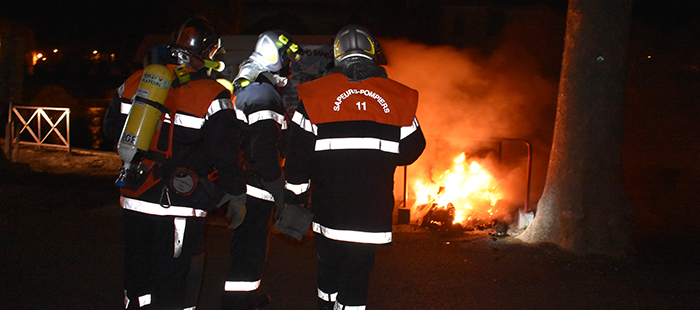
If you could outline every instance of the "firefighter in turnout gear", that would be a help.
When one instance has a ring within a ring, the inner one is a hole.
[[[126,309],[195,309],[202,279],[204,258],[203,245],[205,216],[219,207],[226,208],[233,227],[239,226],[245,213],[245,181],[242,169],[231,155],[240,152],[242,132],[230,97],[231,93],[208,74],[220,64],[212,60],[220,49],[220,39],[212,24],[202,17],[191,17],[175,32],[167,53],[159,62],[173,74],[174,78],[163,104],[158,107],[161,112],[150,145],[144,154],[130,163],[131,171],[119,182],[124,229],[124,300]],[[128,136],[122,133],[127,117],[135,117],[139,110],[133,107],[148,101],[146,92],[139,86],[144,74],[142,69],[130,76],[118,90],[106,112],[103,126],[106,137],[115,141]],[[148,138],[139,136],[136,140]]]
[[[373,267],[376,248],[392,244],[392,215],[394,206],[393,185],[395,167],[410,164],[419,157],[425,146],[425,139],[415,116],[418,100],[418,92],[388,78],[384,69],[377,63],[379,47],[368,31],[360,26],[352,25],[342,28],[336,35],[333,48],[336,66],[325,76],[297,86],[300,103],[290,123],[285,171],[288,183],[297,185],[311,183],[311,203],[314,216],[312,226],[315,238],[318,258],[318,309],[365,309],[370,272]]]
[[[234,99],[236,112],[244,130],[243,155],[241,161],[246,175],[247,211],[243,224],[234,230],[231,237],[230,258],[226,273],[221,302],[221,309],[254,309],[268,300],[269,296],[256,296],[262,278],[267,257],[269,235],[273,217],[277,218],[284,207],[284,179],[281,166],[281,154],[280,150],[282,130],[286,130],[285,110],[281,95],[282,89],[286,84],[290,63],[298,57],[298,45],[292,42],[289,35],[281,31],[266,31],[259,35],[254,51],[251,56],[240,65],[238,73],[233,82],[235,92]]]

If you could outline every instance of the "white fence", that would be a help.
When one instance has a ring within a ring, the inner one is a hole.
[[[64,148],[69,152],[71,151],[70,138],[70,108],[48,107],[13,106],[8,126],[12,126],[9,138],[13,146],[20,144],[33,145],[40,147],[47,146],[59,148]]]

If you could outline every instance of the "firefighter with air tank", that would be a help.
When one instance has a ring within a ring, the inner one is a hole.
[[[245,182],[242,169],[233,157],[240,152],[241,132],[230,97],[232,93],[210,76],[211,70],[223,70],[223,63],[213,60],[221,48],[220,37],[212,24],[203,17],[194,16],[187,19],[174,33],[166,54],[157,62],[130,76],[118,90],[107,109],[103,126],[106,137],[117,142],[117,150],[124,163],[116,183],[120,188],[120,201],[124,226],[124,300],[126,309],[148,308],[155,309],[195,309],[202,279],[204,259],[203,242],[206,215],[217,208],[224,207],[233,227],[239,226],[245,214]]]

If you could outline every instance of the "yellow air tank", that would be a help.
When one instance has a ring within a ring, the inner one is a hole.
[[[132,164],[138,164],[149,148],[154,133],[158,125],[162,113],[166,110],[164,106],[171,84],[175,77],[172,71],[163,65],[151,64],[146,67],[143,73],[136,93],[134,98],[117,147],[117,150],[124,163],[120,170],[120,175],[116,182],[117,185],[122,187],[126,185],[127,176],[131,173]]]

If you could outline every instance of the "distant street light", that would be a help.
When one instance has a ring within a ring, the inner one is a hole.
[[[34,52],[33,54],[32,61],[32,65],[36,65],[37,61],[40,59],[44,58],[43,54],[38,52]]]

